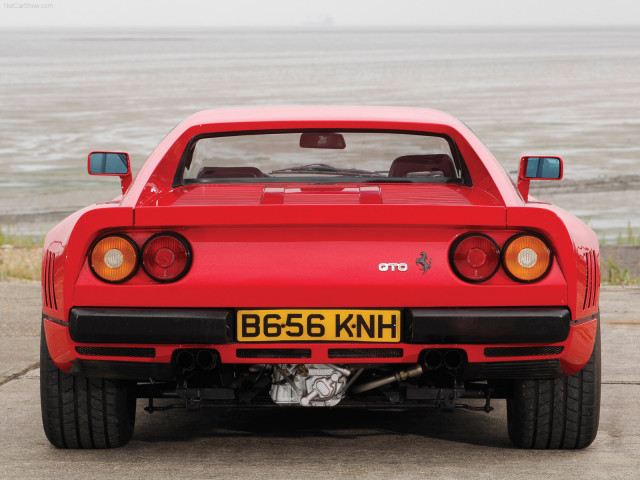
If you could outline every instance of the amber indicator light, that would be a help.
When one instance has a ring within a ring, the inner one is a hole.
[[[134,275],[138,267],[138,252],[134,242],[127,237],[120,235],[111,235],[103,238],[95,244],[91,252],[90,259],[91,268],[95,275],[101,279],[108,282],[115,283],[123,282]]]
[[[513,237],[508,241],[503,250],[503,265],[506,271],[514,278],[519,281],[530,282],[540,279],[547,273],[551,265],[551,251],[544,241],[536,236],[524,234]]]

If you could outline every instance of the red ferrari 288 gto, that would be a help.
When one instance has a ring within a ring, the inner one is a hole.
[[[216,110],[197,113],[176,127],[151,154],[133,180],[127,153],[94,151],[88,158],[89,174],[120,176],[123,195],[76,212],[54,227],[45,238],[42,274],[43,310],[41,360],[41,396],[44,431],[52,444],[61,448],[105,448],[125,445],[133,436],[136,399],[147,399],[149,412],[177,406],[188,408],[284,407],[471,408],[492,411],[491,399],[507,399],[509,437],[519,448],[584,448],[594,440],[598,427],[600,394],[599,249],[596,235],[572,214],[529,196],[529,181],[562,179],[562,159],[551,156],[522,157],[516,185],[487,149],[463,123],[442,112],[423,109],[375,107],[296,107]]]

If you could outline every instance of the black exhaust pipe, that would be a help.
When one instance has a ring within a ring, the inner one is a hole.
[[[439,368],[443,365],[443,356],[441,351],[436,349],[429,349],[424,353],[423,358],[423,364],[426,370],[435,370]]]
[[[185,372],[194,370],[196,366],[195,360],[194,356],[192,352],[187,350],[183,350],[178,352],[176,356],[176,362],[179,367]]]
[[[195,357],[195,361],[199,368],[203,370],[211,370],[215,368],[217,361],[216,356],[212,350],[199,350]]]
[[[444,356],[444,364],[446,368],[452,371],[456,371],[460,369],[464,362],[464,356],[460,350],[455,350],[447,350]]]

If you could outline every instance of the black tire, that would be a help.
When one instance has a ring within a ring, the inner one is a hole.
[[[529,449],[580,449],[589,446],[596,437],[599,421],[601,386],[600,328],[598,324],[596,339],[592,354],[587,364],[582,370],[571,376],[553,379],[531,379],[514,381],[512,395],[507,401],[507,416],[509,437],[517,447]]]
[[[122,446],[128,443],[133,434],[135,419],[135,384],[121,381],[70,375],[58,369],[51,359],[43,332],[42,331],[40,353],[40,386],[42,421],[46,436],[52,445],[59,448],[110,448]]]

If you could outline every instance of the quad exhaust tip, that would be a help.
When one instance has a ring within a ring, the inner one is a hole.
[[[443,367],[451,371],[456,372],[462,368],[465,362],[466,356],[463,350],[459,349],[428,349],[423,352],[421,359],[421,363],[425,371],[434,371]]]
[[[444,364],[447,369],[453,371],[457,371],[463,366],[464,362],[464,355],[461,350],[447,350],[444,356]]]
[[[216,355],[213,350],[199,350],[195,356],[195,361],[198,367],[204,370],[208,371],[214,369],[217,363]]]
[[[436,370],[440,368],[443,364],[443,355],[441,351],[437,349],[429,349],[424,354],[423,363],[426,370]]]
[[[189,372],[193,371],[197,368],[201,370],[208,371],[213,370],[217,364],[217,355],[215,350],[207,349],[193,349],[191,350],[180,350],[175,357],[175,364],[184,372]]]
[[[192,352],[188,350],[183,350],[178,352],[175,359],[176,363],[182,370],[186,372],[194,370],[196,365],[194,356]]]

